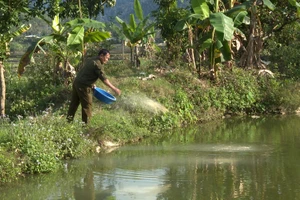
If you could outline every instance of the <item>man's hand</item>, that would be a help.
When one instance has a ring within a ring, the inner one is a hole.
[[[121,95],[121,90],[117,89],[119,88],[114,88],[114,92],[119,96]]]
[[[118,96],[121,94],[121,91],[112,84],[110,82],[108,79],[106,79],[103,81],[105,85],[112,89]]]

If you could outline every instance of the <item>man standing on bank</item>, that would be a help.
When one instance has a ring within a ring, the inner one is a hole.
[[[93,91],[96,82],[99,78],[103,83],[114,91],[118,95],[122,94],[120,90],[112,84],[110,82],[106,77],[104,72],[103,65],[108,62],[110,57],[110,53],[107,49],[103,49],[99,51],[99,52],[97,57],[90,58],[85,61],[82,68],[78,73],[73,83],[73,87],[71,101],[68,112],[67,117],[69,122],[73,121],[76,112],[78,108],[79,104],[81,104],[82,110],[82,121],[86,124],[88,124],[92,115],[92,105]]]

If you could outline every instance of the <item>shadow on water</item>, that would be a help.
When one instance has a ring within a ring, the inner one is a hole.
[[[170,133],[165,133],[163,138],[159,140],[146,140],[139,144],[122,147],[107,154],[101,154],[88,158],[66,162],[63,170],[56,173],[29,177],[23,180],[0,189],[0,199],[64,199],[89,200],[96,199],[103,200],[119,199],[123,200],[132,199],[170,199],[174,200],[199,199],[257,199],[262,200],[273,199],[300,199],[300,187],[298,183],[300,176],[299,168],[300,164],[300,116],[283,116],[281,117],[270,117],[257,119],[237,118],[177,130]]]

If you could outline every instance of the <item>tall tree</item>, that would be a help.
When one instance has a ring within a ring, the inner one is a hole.
[[[80,60],[84,59],[85,49],[85,44],[95,42],[100,42],[110,37],[110,32],[104,32],[103,29],[105,25],[99,21],[83,18],[80,10],[80,18],[77,18],[66,23],[62,23],[60,19],[60,0],[54,0],[53,9],[57,12],[52,21],[49,25],[52,29],[52,33],[48,35],[41,38],[29,48],[22,57],[19,64],[18,71],[20,77],[25,70],[25,66],[30,62],[31,58],[36,51],[42,50],[45,52],[41,46],[46,45],[49,47],[49,53],[53,55],[55,65],[54,69],[55,75],[61,75],[62,77],[58,76],[64,81],[70,77],[64,75],[66,74],[73,74],[69,72],[75,71],[70,64],[72,59],[73,64],[78,64]],[[81,8],[81,4],[79,0],[79,8]]]
[[[25,20],[31,19],[29,17],[36,16],[44,17],[47,16],[51,18],[49,19],[54,19],[59,12],[62,18],[73,17],[82,17],[82,15],[87,16],[90,18],[96,17],[100,12],[104,13],[104,6],[114,6],[117,0],[102,0],[98,1],[84,0],[68,0],[64,1],[56,0],[37,0],[33,1],[27,0],[12,0],[6,1],[0,0],[0,21],[1,19],[0,28],[0,81],[1,85],[0,89],[0,114],[2,117],[5,116],[5,93],[6,89],[4,73],[4,60],[7,59],[10,54],[9,44],[14,37],[21,33],[23,29],[18,31],[18,26]],[[18,34],[14,31],[17,29]]]
[[[186,32],[184,33],[176,31],[175,28],[177,22],[186,16],[189,11],[183,8],[178,8],[177,1],[178,0],[153,0],[153,2],[157,4],[159,7],[156,11],[153,12],[153,16],[155,17],[156,21],[156,28],[160,30],[160,33],[163,39],[166,43],[167,51],[165,55],[167,56],[166,59],[169,64],[174,60],[178,59],[181,52],[182,46],[185,46],[185,40],[188,40],[182,35],[189,34]]]
[[[267,67],[261,62],[260,53],[262,51],[264,40],[275,31],[275,32],[281,30],[281,28],[290,23],[294,21],[299,19],[300,13],[300,4],[295,0],[288,0],[288,2],[278,0],[273,3],[269,0],[254,0],[251,7],[250,11],[251,17],[250,24],[250,28],[246,50],[242,56],[239,65],[245,68],[257,68],[259,69]],[[272,21],[277,23],[271,28],[267,29],[263,29],[263,23],[261,23],[262,17],[266,11],[268,9],[269,16],[273,16]],[[286,7],[288,6],[287,3],[295,9],[293,15],[291,12],[287,12]],[[279,17],[274,18],[274,13],[278,13],[279,11],[284,17],[280,19]],[[276,7],[274,6],[276,2]]]
[[[29,64],[32,56],[36,52],[40,50],[45,51],[42,46],[47,46],[50,53],[54,56],[55,60],[55,64],[54,71],[56,72],[61,71],[66,72],[70,71],[70,62],[77,65],[79,63],[83,56],[84,49],[82,48],[88,43],[100,42],[110,37],[110,33],[101,30],[106,26],[104,24],[98,21],[89,19],[81,18],[83,19],[77,18],[65,23],[61,23],[58,14],[52,21],[52,33],[39,39],[37,42],[32,44],[25,53],[22,57],[19,64],[18,71],[20,77],[25,70],[25,66]]]
[[[100,13],[104,15],[104,8],[107,7],[111,7],[115,6],[116,2],[116,0],[71,0],[59,1],[58,5],[56,4],[56,0],[36,0],[33,5],[34,7],[34,11],[37,15],[42,14],[46,14],[46,12],[48,16],[53,19],[55,15],[59,12],[61,18],[74,18],[81,17],[93,19],[97,17]]]
[[[250,29],[248,39],[248,43],[246,49],[246,50],[242,56],[240,61],[240,65],[241,67],[254,68],[264,68],[261,62],[260,55],[260,51],[262,50],[263,40],[263,34],[264,34],[262,30],[261,22],[258,16],[258,8],[260,2],[255,0],[252,5],[250,10],[251,16],[250,25]]]
[[[29,16],[30,13],[28,9],[29,4],[28,0],[11,0],[5,2],[1,0],[0,3],[0,22],[1,20],[0,27],[0,85],[0,117],[5,117],[5,108],[6,92],[6,88],[4,72],[4,61],[9,57],[10,53],[9,43],[13,40],[13,38],[17,36],[27,30],[28,30],[29,26],[20,27],[21,21],[25,17]]]

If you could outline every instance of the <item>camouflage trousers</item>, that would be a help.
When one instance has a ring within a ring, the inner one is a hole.
[[[75,114],[79,106],[80,105],[81,105],[82,113],[82,121],[87,124],[88,124],[92,115],[92,107],[93,93],[93,89],[89,86],[84,85],[76,82],[77,81],[74,81],[73,86],[71,100],[68,111],[67,118],[69,122],[73,121]]]

